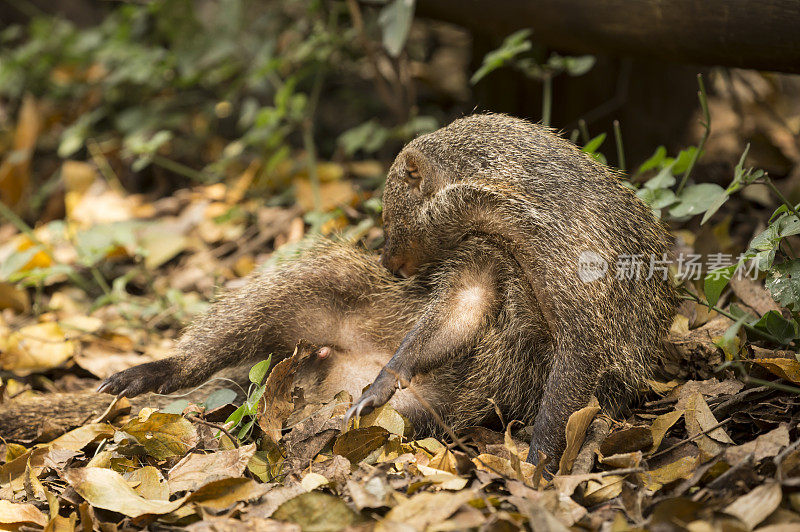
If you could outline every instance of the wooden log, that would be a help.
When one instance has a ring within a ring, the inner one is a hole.
[[[455,23],[476,32],[501,37],[523,28],[532,28],[536,41],[554,48],[575,53],[602,53],[660,59],[685,63],[716,65],[800,73],[800,2],[793,0],[418,0],[418,15]]]

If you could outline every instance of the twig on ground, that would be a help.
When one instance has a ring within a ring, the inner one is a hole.
[[[198,416],[193,416],[189,418],[190,420],[219,430],[225,434],[231,441],[235,448],[239,448],[240,446],[238,441],[229,431],[229,430],[222,425],[204,420]]]
[[[585,474],[591,472],[595,461],[595,455],[602,442],[610,432],[611,424],[609,419],[604,417],[599,417],[592,421],[592,422],[587,430],[585,438],[572,467],[571,474]]]
[[[664,454],[677,448],[681,446],[691,442],[701,437],[726,424],[732,420],[732,418],[728,418],[697,434],[688,438],[682,440],[661,451],[655,453],[648,458],[652,458],[651,459]]]

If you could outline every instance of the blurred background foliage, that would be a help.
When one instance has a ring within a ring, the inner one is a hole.
[[[5,289],[4,307],[26,308],[27,289],[40,296],[66,279],[89,295],[95,308],[147,295],[128,315],[160,316],[169,308],[179,322],[199,309],[193,305],[209,296],[216,282],[243,276],[268,253],[310,231],[341,232],[374,248],[381,246],[380,192],[386,169],[402,143],[472,111],[507,112],[551,125],[600,161],[627,173],[630,187],[673,227],[681,242],[701,253],[753,251],[767,272],[781,264],[794,231],[790,206],[800,198],[800,84],[798,77],[607,56],[574,56],[543,46],[529,29],[505,35],[475,33],[445,22],[417,17],[414,0],[159,0],[143,2],[28,1],[0,6],[0,214],[10,222],[0,227],[0,297]],[[182,272],[182,280],[160,281],[153,271],[163,266]],[[766,229],[776,234],[753,247],[749,241]]]

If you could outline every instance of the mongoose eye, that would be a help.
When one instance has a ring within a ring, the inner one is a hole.
[[[421,176],[417,167],[410,164],[406,169],[405,180],[413,187],[418,187],[421,181]]]

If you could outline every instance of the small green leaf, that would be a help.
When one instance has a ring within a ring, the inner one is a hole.
[[[255,418],[253,418],[243,426],[237,435],[238,439],[242,440],[243,439],[245,438],[251,429],[255,422]]]
[[[507,37],[499,48],[487,54],[484,58],[481,66],[475,73],[470,80],[470,84],[475,84],[491,72],[505,65],[520,54],[532,49],[532,43],[526,39],[533,33],[528,29],[524,29],[516,32]]]
[[[249,380],[256,385],[260,385],[264,379],[268,371],[271,361],[271,354],[267,359],[256,364],[252,367],[249,373]]]
[[[676,218],[697,215],[706,211],[716,202],[720,194],[725,192],[723,188],[718,185],[710,183],[703,183],[686,187],[678,197],[678,202],[670,210],[670,215]]]
[[[676,201],[676,196],[670,189],[666,188],[651,189],[649,188],[643,187],[636,192],[637,196],[654,209],[662,209],[671,205]]]
[[[692,158],[697,150],[697,147],[691,146],[679,152],[679,153],[673,164],[673,173],[677,175],[685,172],[691,162]]]
[[[671,164],[664,167],[652,178],[645,182],[644,187],[645,188],[653,190],[660,189],[665,189],[670,187],[675,184],[676,180],[672,172],[672,166]]]
[[[250,415],[257,415],[257,410],[258,404],[264,393],[267,385],[262,385],[257,387],[255,391],[249,396],[245,404],[247,407],[247,413]]]
[[[655,151],[653,155],[638,167],[637,174],[641,174],[649,170],[659,167],[665,159],[667,152],[666,148],[663,146],[659,146]]]
[[[718,210],[728,199],[730,196],[730,192],[727,190],[720,192],[713,202],[708,208],[705,213],[701,221],[701,225],[705,224]]]
[[[713,270],[706,275],[704,282],[704,292],[708,303],[713,306],[716,305],[723,290],[726,287],[739,264],[736,263],[731,265]]]
[[[232,413],[230,415],[225,421],[224,425],[232,424],[232,427],[236,427],[242,419],[245,413],[246,409],[246,405],[241,405]]]
[[[237,395],[235,391],[227,388],[223,388],[212,392],[205,401],[205,406],[206,410],[212,410],[231,403],[235,400]]]
[[[378,17],[378,21],[382,29],[383,46],[392,57],[398,57],[406,42],[410,29],[413,18],[415,5],[414,0],[393,0],[382,9]]]
[[[606,133],[602,133],[592,139],[580,150],[586,153],[591,154],[596,152],[606,139]]]
[[[766,286],[775,301],[781,305],[795,311],[800,311],[800,259],[797,259],[774,266],[770,273],[770,278],[767,279]]]
[[[800,334],[800,328],[795,320],[788,320],[782,316],[779,312],[773,310],[768,312],[757,322],[752,327],[766,332],[780,342],[787,344],[798,338],[798,334]]]

